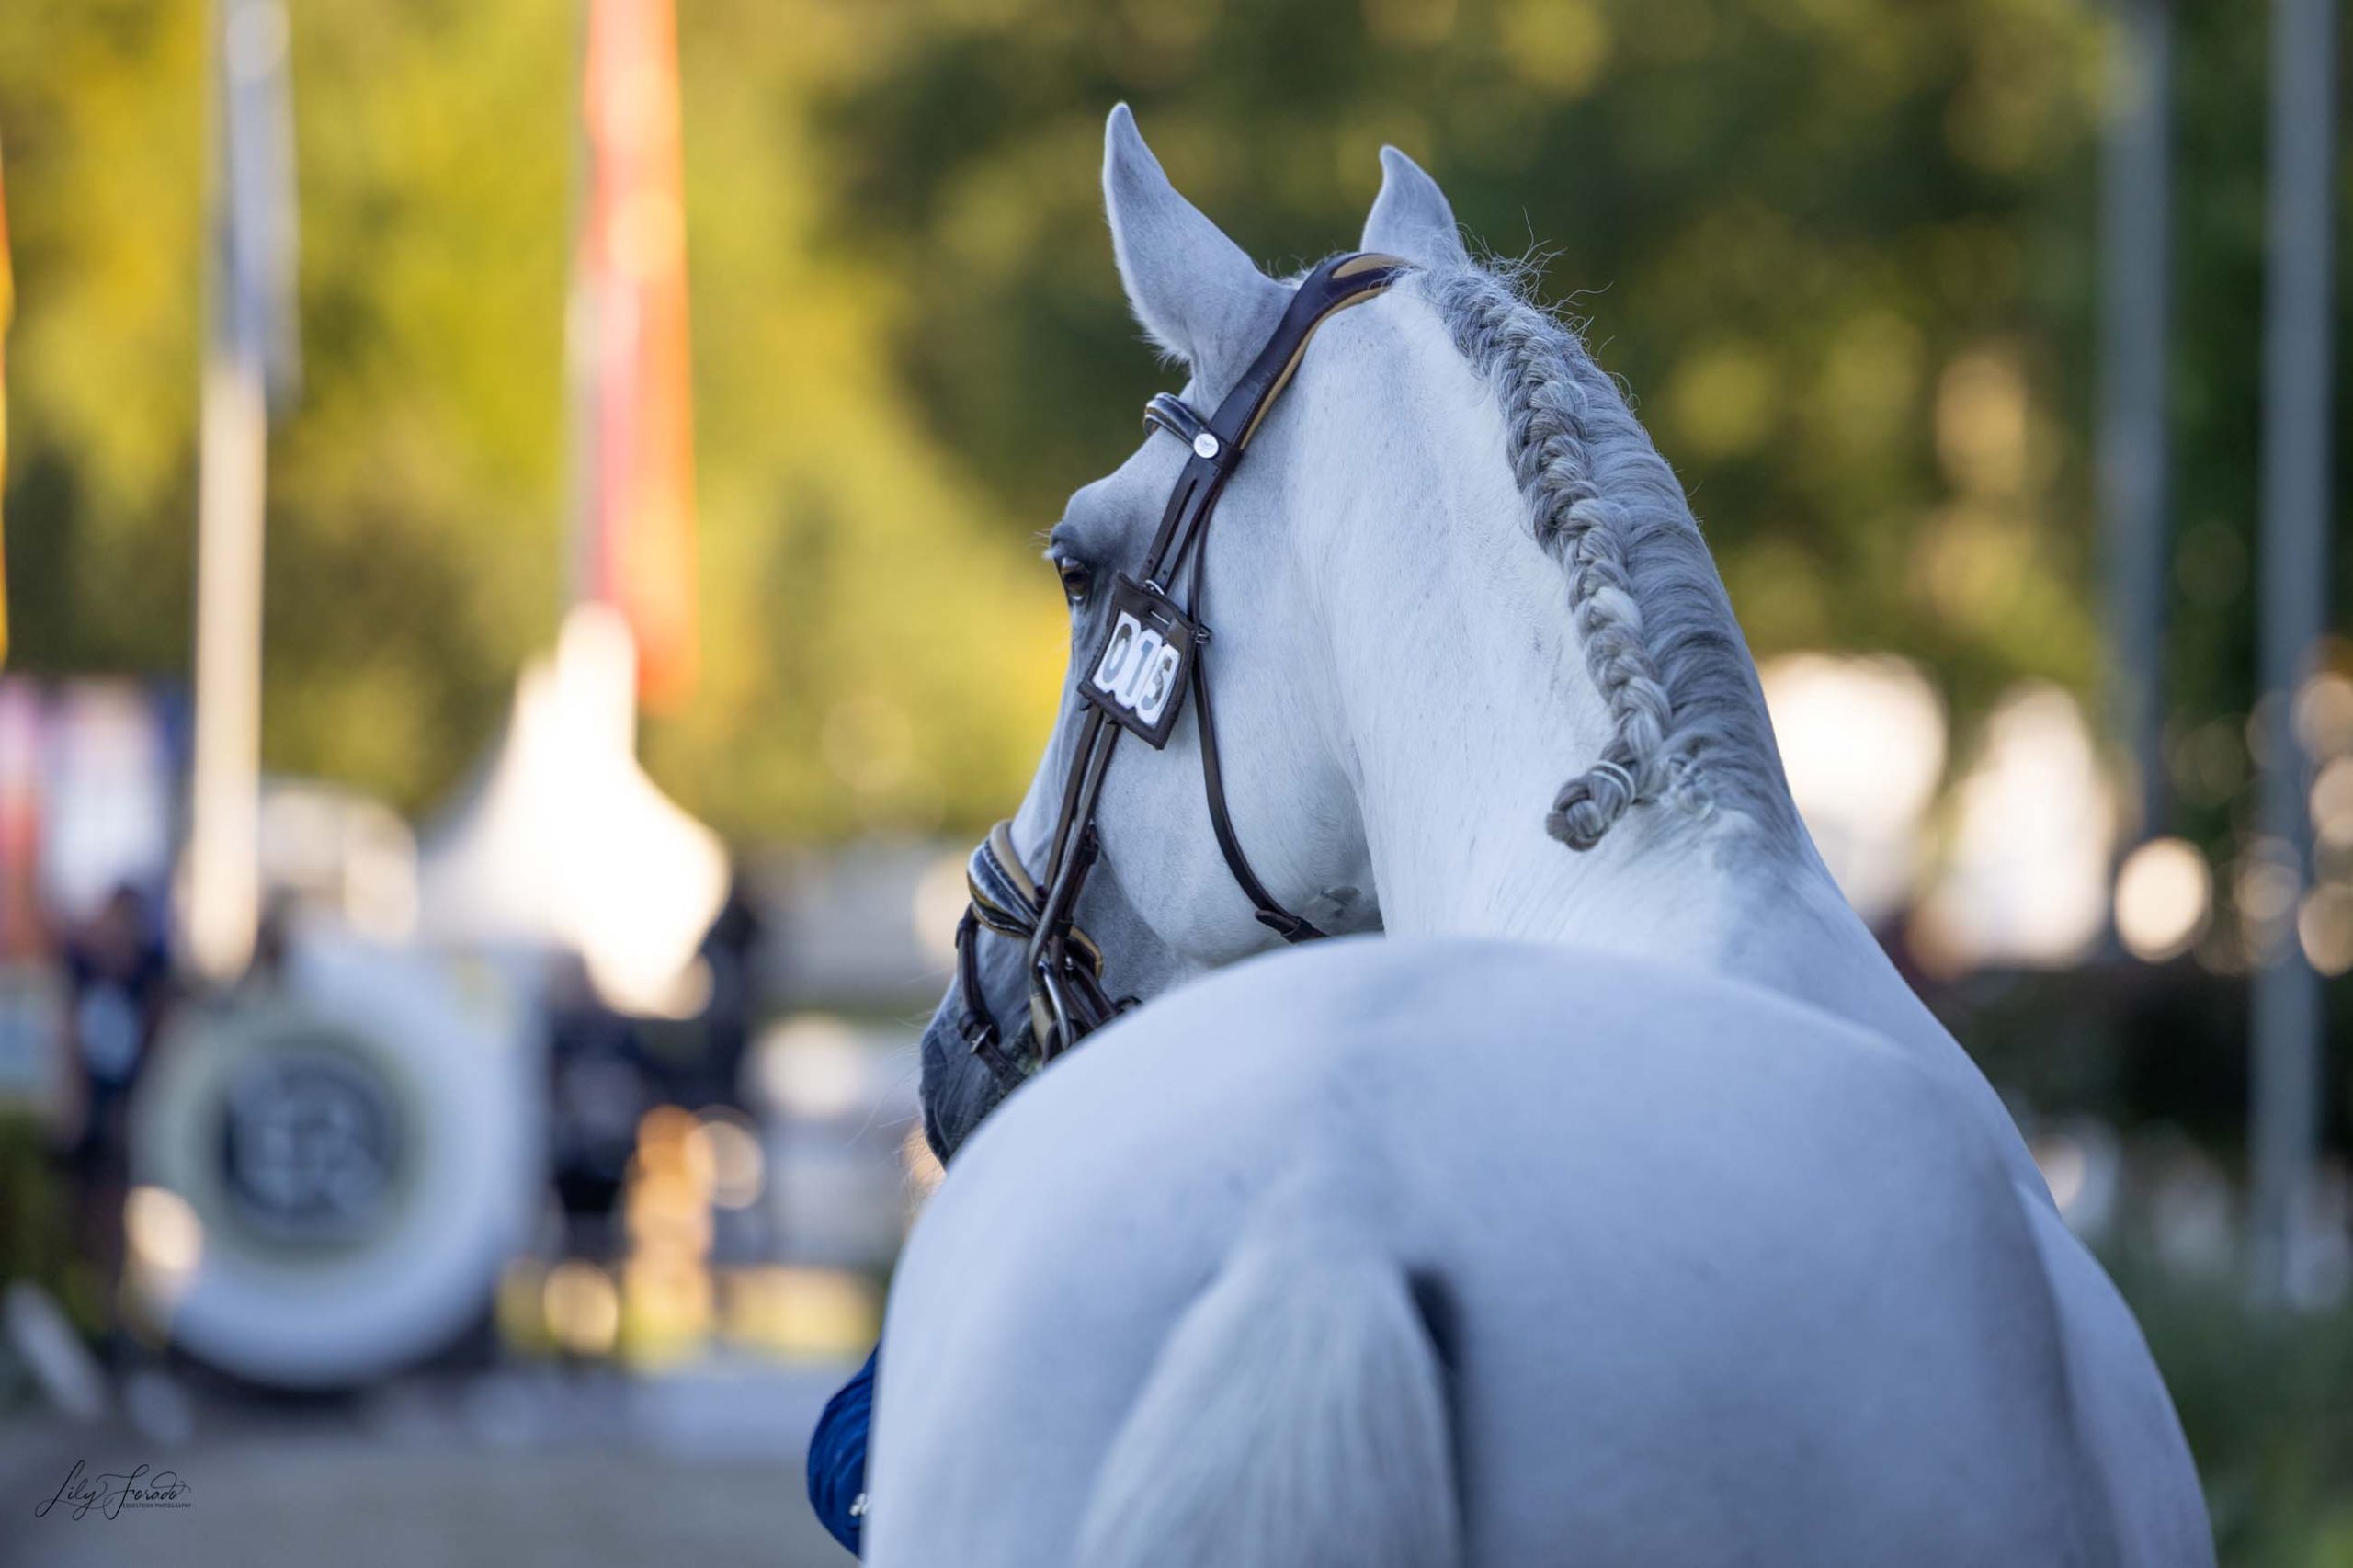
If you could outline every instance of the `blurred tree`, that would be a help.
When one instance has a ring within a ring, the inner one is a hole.
[[[38,0],[0,13],[0,136],[10,147],[11,222],[20,311],[11,340],[10,603],[17,667],[184,665],[193,507],[188,460],[196,378],[195,302],[203,40],[199,9]]]
[[[785,836],[985,821],[1017,793],[1048,713],[1062,619],[1033,536],[1137,439],[1133,410],[1167,379],[1125,317],[1095,189],[1103,111],[1126,97],[1180,184],[1262,259],[1290,268],[1352,241],[1390,140],[1426,161],[1486,244],[1537,260],[1540,291],[1581,313],[1692,491],[1755,645],[1891,647],[1922,660],[1967,716],[2027,674],[2088,687],[2095,672],[2086,447],[2097,8],[2074,0],[1895,6],[1829,0],[1318,0],[1169,6],[1115,0],[699,0],[681,8],[707,683],[692,708],[646,733],[654,771],[688,804],[738,835]],[[490,735],[517,664],[548,641],[563,590],[562,342],[578,38],[572,0],[311,0],[294,14],[307,397],[273,437],[266,747],[270,766],[347,778],[416,808],[443,790]],[[14,0],[0,11],[0,133],[8,143],[20,297],[8,500],[22,668],[185,670],[196,335],[205,137],[203,0]],[[2234,11],[2202,7],[2183,17],[2177,753],[2245,713],[2259,240],[2262,40]],[[2227,755],[2193,806],[2209,834],[2226,832],[2236,786]]]
[[[2256,555],[2260,512],[2261,347],[2264,257],[2268,30],[2226,7],[2180,8],[2177,227],[2179,247],[2176,365],[2171,392],[2178,479],[2169,635],[2167,753],[2181,828],[2208,842],[2236,848],[2256,833],[2256,782],[2246,738],[2256,665]],[[2333,562],[2337,626],[2353,576],[2353,552],[2342,544],[2345,501],[2353,471],[2341,465],[2336,477],[2340,541]],[[2346,267],[2347,204],[2340,199],[2337,283],[2340,318],[2353,309],[2353,270]],[[2336,417],[2340,449],[2353,433],[2353,398],[2344,393],[2347,340],[2340,332]],[[2353,189],[2353,166],[2339,161],[2339,189]]]
[[[1714,0],[1306,0],[1280,6],[1005,6],[938,0],[892,11],[886,68],[835,90],[830,114],[843,233],[915,286],[899,351],[943,441],[1035,519],[1135,439],[1130,411],[1163,376],[1133,345],[1103,238],[1094,179],[1103,108],[1129,97],[1176,180],[1252,252],[1285,268],[1351,243],[1378,182],[1377,145],[1393,140],[1434,169],[1472,233],[1499,253],[1534,256],[1541,291],[1580,313],[1688,484],[1759,651],[1823,644],[1889,647],[1921,657],[1970,709],[2022,674],[2087,682],[2096,652],[2085,593],[2091,534],[2082,457],[2094,16],[2074,0],[1901,7],[1825,0],[1776,6]]]
[[[415,809],[442,791],[491,736],[519,663],[550,640],[563,587],[563,324],[578,29],[571,0],[483,6],[322,0],[293,15],[301,222],[305,399],[272,436],[264,748],[268,766],[352,779]],[[1059,597],[1008,529],[973,527],[987,512],[903,415],[881,337],[892,291],[833,254],[815,209],[801,108],[819,81],[854,66],[822,11],[797,26],[767,7],[688,8],[684,39],[710,687],[695,708],[646,736],[653,765],[682,800],[740,835],[824,835],[984,816],[1018,788],[1050,708]],[[10,146],[24,311],[17,347],[18,461],[12,475],[22,670],[187,670],[199,221],[206,170],[203,0],[33,0],[0,15],[0,122]]]

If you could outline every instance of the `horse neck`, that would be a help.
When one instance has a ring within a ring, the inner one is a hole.
[[[1572,651],[1564,670],[1532,618],[1438,616],[1438,623],[1400,631],[1424,656],[1387,663],[1388,698],[1352,728],[1348,749],[1384,929],[1397,935],[1503,937],[1668,961],[1765,986],[1904,1041],[1946,1049],[1950,1040],[1917,1000],[1827,874],[1810,841],[1779,842],[1733,812],[1697,821],[1665,801],[1637,806],[1590,850],[1574,851],[1546,833],[1543,818],[1560,784],[1598,754],[1603,721],[1557,606],[1557,574],[1549,618]]]
[[[1768,855],[1727,853],[1738,824],[1655,820],[1673,806],[1639,806],[1589,850],[1574,851],[1546,833],[1545,816],[1563,782],[1597,758],[1607,741],[1607,721],[1567,621],[1558,571],[1529,545],[1539,571],[1497,573],[1495,558],[1454,554],[1435,572],[1399,573],[1397,580],[1444,585],[1358,622],[1381,628],[1381,652],[1339,658],[1342,669],[1372,673],[1348,726],[1348,751],[1384,926],[1392,934],[1496,936],[1711,963],[1730,948],[1742,909],[1781,870]],[[1477,590],[1461,582],[1468,574],[1490,576]]]
[[[1602,756],[1610,727],[1569,614],[1562,566],[1532,540],[1513,477],[1501,462],[1429,463],[1426,454],[1494,450],[1491,406],[1444,343],[1422,346],[1404,382],[1440,390],[1415,438],[1358,448],[1426,455],[1359,463],[1345,522],[1316,552],[1335,704],[1333,743],[1355,792],[1385,929],[1395,934],[1496,936],[1623,953],[1699,967],[1778,990],[1902,1039],[1949,1043],[1828,877],[1802,826],[1771,825],[1735,807],[1701,818],[1665,800],[1636,806],[1589,849],[1574,850],[1547,834],[1544,820],[1562,784]],[[1778,809],[1766,813],[1783,825],[1798,823],[1777,763],[1764,756],[1743,776]],[[1752,733],[1771,746],[1760,700]],[[1376,409],[1351,412],[1360,435]]]

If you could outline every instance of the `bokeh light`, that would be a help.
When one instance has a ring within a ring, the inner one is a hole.
[[[141,1185],[129,1189],[123,1207],[124,1238],[134,1280],[151,1301],[166,1306],[191,1281],[204,1256],[204,1226],[195,1210],[180,1194],[159,1186]]]
[[[602,1268],[585,1260],[569,1259],[548,1272],[543,1290],[543,1307],[549,1330],[555,1342],[571,1354],[592,1357],[608,1354],[616,1345],[620,1323],[620,1299],[610,1276]]]
[[[2323,975],[2337,976],[2353,968],[2353,886],[2334,881],[2315,889],[2300,906],[2297,926],[2300,942],[2307,960]]]
[[[2120,867],[2116,883],[2114,915],[2118,936],[2129,951],[2145,961],[2160,961],[2187,950],[2202,934],[2210,915],[2212,893],[2211,874],[2204,857],[2194,845],[2176,836],[2151,840],[2137,846]]]
[[[1878,919],[1907,902],[1914,890],[1920,826],[1942,774],[1947,749],[1943,703],[1916,667],[1896,657],[1843,657],[1809,653],[1768,661],[1759,674],[1791,792],[1826,865],[1849,900],[1867,919]]]

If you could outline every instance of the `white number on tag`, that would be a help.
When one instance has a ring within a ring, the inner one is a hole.
[[[1142,629],[1134,615],[1120,612],[1092,678],[1096,689],[1107,694],[1118,696]]]
[[[1139,654],[1137,662],[1143,671],[1136,685],[1136,691],[1130,703],[1139,718],[1148,724],[1157,724],[1176,687],[1175,675],[1180,661],[1180,651],[1173,644],[1159,641],[1155,634],[1147,633],[1157,644],[1147,656]]]
[[[1156,748],[1165,744],[1181,707],[1184,689],[1201,633],[1166,596],[1146,589],[1122,575],[1114,585],[1110,624],[1090,672],[1079,688],[1081,697]]]
[[[1138,637],[1122,670],[1113,694],[1122,706],[1140,712],[1140,696],[1148,673],[1165,648],[1165,642],[1157,631],[1146,628]]]

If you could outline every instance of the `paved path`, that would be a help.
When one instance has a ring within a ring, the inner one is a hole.
[[[832,1374],[735,1373],[722,1368],[648,1383],[566,1384],[551,1380],[495,1380],[431,1391],[397,1390],[365,1404],[295,1412],[200,1406],[186,1440],[161,1445],[119,1424],[83,1427],[44,1418],[0,1429],[0,1562],[13,1568],[621,1568],[678,1563],[688,1568],[848,1568],[850,1561],[818,1528],[803,1502],[798,1438]],[[66,1504],[36,1519],[33,1507],[54,1494],[77,1459],[93,1473],[146,1464],[176,1471],[188,1484],[187,1506],[70,1518]]]

